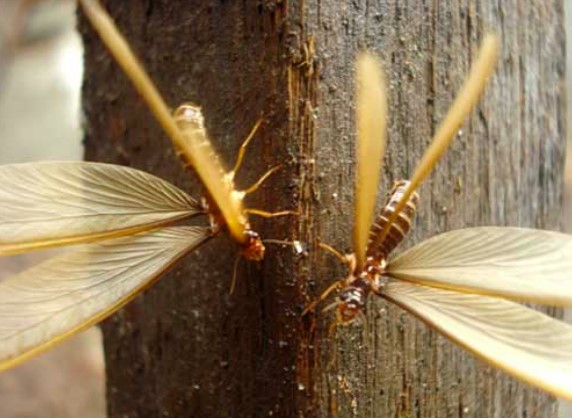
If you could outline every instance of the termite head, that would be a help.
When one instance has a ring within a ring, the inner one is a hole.
[[[241,244],[242,246],[242,255],[247,259],[253,261],[261,261],[264,257],[265,251],[265,247],[258,233],[249,229],[244,232],[247,238],[245,242]]]
[[[342,325],[352,323],[358,315],[363,315],[363,311],[365,304],[366,296],[365,291],[361,287],[349,286],[340,293],[337,305],[337,322]]]
[[[364,318],[365,305],[369,294],[373,291],[377,291],[380,285],[379,280],[385,269],[387,263],[385,259],[375,259],[368,257],[364,270],[356,270],[355,256],[351,255],[348,260],[351,270],[349,277],[345,280],[348,284],[340,293],[335,305],[337,308],[337,324],[344,325],[354,322],[359,317]]]

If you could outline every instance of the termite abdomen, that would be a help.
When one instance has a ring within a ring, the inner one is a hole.
[[[383,239],[382,232],[404,193],[410,182],[406,180],[399,180],[394,186],[385,205],[371,227],[369,237],[367,256],[377,259],[386,258],[405,237],[411,228],[417,205],[420,196],[416,192],[411,195],[403,209],[398,215],[395,221],[390,225],[386,236]]]

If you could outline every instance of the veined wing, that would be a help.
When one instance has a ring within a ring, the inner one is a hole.
[[[466,349],[488,362],[514,376],[557,396],[572,400],[572,327],[564,323],[514,302],[498,298],[457,292],[427,287],[399,281],[390,281],[385,291],[387,298],[413,314]]]
[[[83,9],[104,43],[148,105],[153,114],[170,138],[176,148],[194,168],[224,217],[227,225],[233,237],[240,242],[244,242],[248,238],[244,235],[246,219],[240,203],[235,194],[240,192],[233,190],[229,190],[228,184],[223,176],[225,172],[204,130],[196,132],[192,135],[184,134],[178,127],[168,107],[149,76],[110,17],[97,0],[80,0]]]
[[[403,194],[400,201],[396,206],[392,215],[379,235],[378,241],[382,242],[389,232],[391,226],[396,220],[399,214],[404,208],[411,196],[423,181],[431,172],[439,159],[447,149],[465,120],[476,105],[482,94],[489,78],[494,69],[499,51],[499,41],[496,36],[489,34],[484,38],[478,55],[472,67],[469,75],[458,94],[445,118],[439,126],[430,145],[424,154],[411,179],[409,186]]]
[[[189,103],[180,106],[174,113],[175,120],[184,135],[184,145],[175,144],[180,152],[185,156],[187,161],[195,160],[194,168],[212,197],[225,220],[227,228],[235,240],[243,243],[247,238],[245,231],[247,220],[242,204],[243,193],[234,189],[231,173],[227,173],[218,155],[212,145],[208,137],[202,113],[198,106]]]
[[[0,283],[0,371],[14,366],[52,347],[58,343],[100,321],[117,310],[154,282],[158,277],[179,259],[205,241],[211,236],[208,228],[192,227],[170,227],[141,234],[82,246],[76,251],[53,258],[20,274]]]
[[[131,234],[201,213],[198,203],[180,189],[152,175],[127,167],[96,163],[76,162],[43,162],[0,166],[0,255],[12,254],[37,249],[96,240],[109,237]]]
[[[356,158],[357,162],[353,242],[358,269],[362,268],[365,262],[367,245],[369,238],[369,232],[372,223],[384,152],[386,139],[386,123],[387,107],[385,93],[385,82],[379,61],[371,54],[363,53],[357,58],[356,73],[357,84],[356,97],[356,109],[357,141]]]
[[[388,269],[392,276],[432,286],[532,301],[551,305],[566,306],[572,305],[572,236],[552,231],[520,228],[483,227],[457,230],[438,235],[417,245],[390,261]]]

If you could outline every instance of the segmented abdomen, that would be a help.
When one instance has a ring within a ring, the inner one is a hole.
[[[200,107],[190,103],[186,103],[181,105],[173,112],[173,116],[177,125],[185,136],[185,142],[181,144],[175,144],[179,158],[187,165],[193,166],[195,169],[204,167],[205,175],[212,176],[224,177],[226,172],[218,155],[215,151],[208,137],[204,123],[204,118],[202,113]],[[201,167],[197,167],[200,163]]]
[[[382,208],[381,212],[374,222],[370,230],[367,256],[378,259],[387,257],[403,239],[407,234],[411,228],[412,223],[416,210],[417,204],[419,200],[419,195],[415,192],[411,195],[403,209],[398,215],[395,221],[390,227],[386,237],[381,241],[381,233],[410,182],[406,180],[401,180],[396,182],[390,194],[385,206]]]

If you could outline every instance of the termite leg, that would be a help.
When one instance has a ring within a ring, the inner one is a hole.
[[[242,192],[246,195],[256,191],[264,182],[267,178],[275,172],[282,168],[282,166],[281,165],[277,165],[268,170],[267,172],[260,177],[258,181],[251,186]]]
[[[234,175],[239,169],[242,163],[246,149],[249,143],[252,139],[260,126],[263,120],[261,117],[256,123],[246,138],[241,145],[239,149],[235,165],[231,173]]]
[[[293,211],[287,210],[275,212],[270,212],[262,210],[256,209],[244,209],[247,214],[259,216],[266,218],[269,218],[290,215],[294,215],[296,216],[300,214],[296,211]]]
[[[321,294],[319,298],[311,303],[306,307],[302,313],[302,316],[306,315],[309,311],[313,310],[316,306],[324,300],[335,290],[340,290],[346,283],[346,279],[341,280],[337,281],[331,285]],[[343,264],[348,264],[351,268],[352,259],[342,254],[331,246],[325,243],[319,242],[318,245],[322,248],[331,253],[339,259]],[[336,307],[333,303],[332,307]]]
[[[339,280],[341,281],[337,281],[331,285],[321,294],[319,298],[310,303],[304,310],[302,313],[302,316],[306,315],[309,312],[315,309],[315,307],[329,296],[334,290],[338,290],[342,287],[343,283],[343,280]]]
[[[320,242],[319,241],[318,246],[321,248],[327,251],[332,254],[339,259],[342,263],[346,264],[350,264],[348,258],[331,246],[327,244]]]

